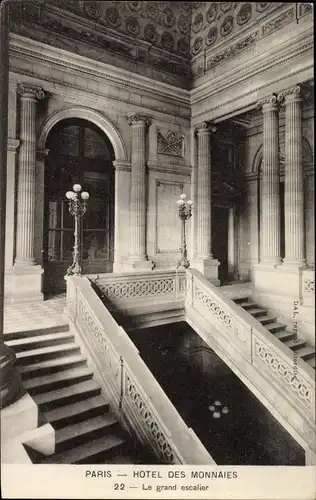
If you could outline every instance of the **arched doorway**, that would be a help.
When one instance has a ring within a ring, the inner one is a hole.
[[[101,129],[91,122],[80,118],[71,118],[61,120],[53,126],[48,135],[45,146],[50,150],[46,160],[45,169],[44,217],[44,231],[43,260],[44,274],[43,291],[45,295],[61,292],[65,290],[65,284],[64,277],[68,268],[72,261],[72,256],[74,240],[74,219],[69,213],[65,192],[70,189],[74,183],[80,183],[90,194],[87,212],[81,222],[81,251],[84,273],[112,272],[114,255],[114,151],[111,143]]]

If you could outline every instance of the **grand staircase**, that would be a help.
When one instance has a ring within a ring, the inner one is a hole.
[[[86,359],[82,354],[67,324],[39,330],[25,331],[5,334],[5,343],[16,353],[17,363],[25,388],[35,401],[39,408],[43,423],[49,422],[55,430],[55,453],[47,457],[28,449],[30,457],[34,463],[57,464],[144,464],[155,463],[156,459],[146,451],[136,447],[126,435],[113,413],[105,396],[101,394],[101,388],[93,378],[93,372],[89,367]]]
[[[297,334],[289,330],[286,324],[278,322],[276,317],[267,310],[256,303],[248,295],[235,298],[233,298],[234,302],[245,310],[250,314],[258,321],[271,333],[280,341],[294,352],[295,351],[298,357],[299,357],[315,369],[315,362],[316,358],[315,353],[315,348],[310,345],[306,340],[297,338]]]

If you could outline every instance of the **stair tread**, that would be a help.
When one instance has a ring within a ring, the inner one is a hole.
[[[86,358],[81,354],[65,356],[60,358],[54,359],[44,360],[36,363],[24,365],[20,366],[19,369],[20,373],[30,372],[39,369],[51,368],[65,365],[69,363],[69,364],[86,361]]]
[[[262,308],[260,307],[255,306],[251,307],[250,309],[250,307],[245,310],[251,314],[255,314],[253,313],[257,314],[260,313],[265,314],[267,313],[267,309]]]
[[[121,445],[125,443],[126,439],[120,436],[109,434],[93,440],[65,451],[58,453],[44,459],[43,459],[42,463],[61,464],[69,464],[76,463],[82,460],[87,459],[99,453],[104,452],[111,449]]]
[[[82,376],[89,375],[93,376],[93,372],[89,367],[83,366],[85,367],[77,367],[47,375],[36,377],[29,379],[24,382],[24,386],[26,390],[30,390],[32,388],[51,383],[64,380],[68,380]]]
[[[300,345],[305,347],[306,341],[304,340],[299,340],[301,339],[296,340],[294,339],[290,339],[292,340],[287,340],[283,342],[286,346],[291,348],[292,347],[297,347],[297,349]]]
[[[14,348],[15,346],[19,346],[24,345],[26,346],[34,344],[39,344],[42,342],[46,342],[52,340],[61,340],[74,338],[74,337],[73,333],[69,332],[65,332],[51,333],[43,335],[23,338],[18,339],[14,340],[10,340],[6,341],[6,343],[10,348]]]
[[[283,331],[280,331],[273,333],[274,336],[283,342],[285,341],[282,339],[286,339],[290,340],[292,336],[293,338],[295,335],[295,334],[286,330],[281,330]]]
[[[263,315],[265,316],[260,316],[258,319],[259,322],[270,322],[266,324],[275,323],[276,321],[276,317],[267,315]]]
[[[72,344],[57,345],[44,347],[32,350],[21,351],[21,352],[16,353],[16,358],[19,359],[24,359],[30,356],[40,355],[43,354],[63,351],[65,350],[70,351],[79,349],[78,345],[74,343],[70,343]]]
[[[93,379],[87,381],[76,383],[78,384],[72,385],[67,387],[45,392],[37,395],[34,395],[33,398],[38,405],[54,401],[65,397],[100,388],[99,384]]]
[[[58,444],[83,434],[105,427],[107,427],[118,422],[114,414],[112,413],[108,413],[106,414],[97,416],[83,421],[76,424],[73,424],[58,430],[56,430],[55,435],[56,444]]]
[[[311,354],[315,354],[315,348],[311,346],[305,346],[297,350],[297,354],[301,357],[305,355]]]
[[[282,323],[280,323],[276,321],[270,324],[270,322],[268,325],[264,325],[268,330],[273,328],[277,328],[284,327],[285,330],[286,326],[286,325]]]
[[[316,358],[314,358],[316,357],[305,360],[304,361],[309,364],[312,368],[315,368],[316,364]]]
[[[96,409],[103,406],[107,404],[107,402],[103,396],[95,396],[85,400],[81,401],[50,410],[43,412],[44,415],[48,422],[55,422],[62,419],[69,418],[77,414],[79,414],[89,410]]]

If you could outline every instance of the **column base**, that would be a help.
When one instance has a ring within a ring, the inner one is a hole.
[[[281,258],[272,258],[270,259],[263,259],[256,265],[258,266],[262,267],[260,268],[274,269],[283,264]]]
[[[18,303],[33,302],[42,301],[44,297],[42,291],[42,282],[43,270],[40,265],[27,266],[23,266],[19,264],[14,266],[12,276],[11,303]]]
[[[300,260],[296,260],[288,258],[286,258],[283,260],[282,267],[285,268],[286,268],[290,270],[293,269],[304,269],[309,268],[305,259]]]
[[[204,275],[206,279],[207,279],[215,285],[218,286],[220,285],[220,282],[218,278],[218,267],[220,263],[217,259],[211,258],[197,258],[191,261],[191,267],[196,269]]]
[[[124,271],[132,271],[130,272],[136,271],[134,272],[141,271],[152,271],[155,266],[155,265],[152,261],[147,259],[139,260],[132,258],[134,257],[129,257],[124,263],[122,267],[124,267]]]

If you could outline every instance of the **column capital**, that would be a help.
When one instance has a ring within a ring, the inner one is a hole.
[[[217,127],[209,122],[202,122],[202,123],[195,126],[194,131],[196,134],[201,135],[215,133],[217,129]]]
[[[150,126],[151,122],[152,122],[152,118],[148,116],[139,114],[137,113],[132,113],[134,114],[129,114],[127,118],[127,123],[130,125],[135,125],[142,124],[145,126]]]
[[[17,93],[22,97],[20,98],[35,100],[39,100],[44,98],[45,96],[45,92],[40,88],[26,84],[18,84],[17,89]]]
[[[280,103],[284,101],[285,103],[293,101],[301,101],[302,97],[301,86],[297,85],[295,86],[280,92],[277,97],[277,98]]]
[[[262,112],[271,111],[277,110],[278,108],[277,96],[275,94],[271,94],[271,95],[265,97],[259,100],[257,104],[257,109],[262,109]]]
[[[50,150],[51,149],[38,149],[36,152],[36,160],[39,161],[44,161],[48,154],[49,154]]]

